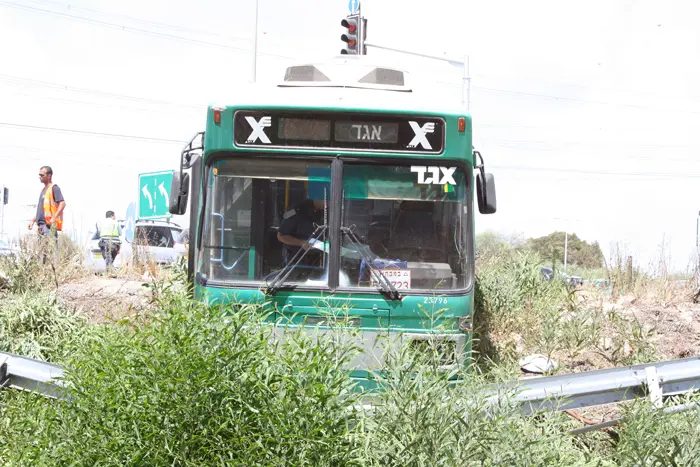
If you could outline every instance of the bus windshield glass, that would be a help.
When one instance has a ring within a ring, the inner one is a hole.
[[[371,253],[358,262],[342,258],[341,269],[355,287],[377,287],[377,278],[372,272],[373,267],[380,270],[399,292],[406,289],[459,289],[467,286],[467,203],[465,176],[463,171],[454,167],[442,167],[401,165],[345,164],[343,178],[343,225],[353,231],[343,230],[343,247],[352,247],[352,235],[364,242]]]
[[[272,282],[290,262],[300,259],[284,282],[323,285],[327,283],[327,272],[329,247],[328,214],[330,191],[330,163],[296,160],[266,159],[228,159],[215,162],[209,169],[205,220],[199,270],[210,280],[223,281]]]
[[[200,273],[210,280],[225,282],[255,282],[256,286],[279,282],[283,285],[327,287],[331,232],[328,213],[334,202],[342,207],[340,215],[340,254],[339,287],[369,290],[381,288],[379,273],[399,291],[445,289],[464,289],[468,284],[467,237],[468,215],[466,174],[457,167],[443,167],[347,162],[343,165],[342,200],[331,200],[331,171],[329,162],[297,159],[261,158],[219,159],[207,169],[207,189],[202,246],[198,261]]]

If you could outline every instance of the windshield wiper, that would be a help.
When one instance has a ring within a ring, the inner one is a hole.
[[[289,262],[272,281],[266,289],[264,293],[272,295],[276,293],[295,267],[299,264],[309,250],[305,249],[305,247],[323,233],[327,229],[327,225],[322,225],[317,227],[313,233],[299,249]]]
[[[370,253],[367,253],[364,247],[355,234],[352,227],[341,227],[341,232],[347,235],[351,243],[357,248],[365,263],[370,268],[370,273],[374,275],[379,285],[379,290],[388,296],[388,298],[394,300],[400,300],[401,296],[399,292],[395,287],[381,271],[380,269],[374,266],[373,261],[374,259]]]

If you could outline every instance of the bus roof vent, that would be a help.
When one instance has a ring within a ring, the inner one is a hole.
[[[337,87],[370,89],[408,92],[412,91],[408,83],[411,74],[396,68],[387,66],[381,63],[373,63],[361,60],[354,56],[341,56],[333,59],[312,63],[302,63],[287,67],[283,81],[277,86],[286,87]]]
[[[398,86],[405,86],[404,77],[404,72],[387,68],[376,68],[360,79],[358,82],[361,83]]]
[[[298,82],[326,82],[331,80],[313,65],[302,65],[298,66],[289,66],[285,72],[284,81],[289,82],[289,81]]]

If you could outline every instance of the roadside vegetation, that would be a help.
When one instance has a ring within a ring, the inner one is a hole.
[[[673,288],[670,275],[651,277],[628,267],[624,260],[600,266],[611,286],[574,288],[561,280],[544,281],[539,270],[553,263],[531,248],[493,236],[480,238],[477,274],[475,338],[476,364],[468,374],[464,369],[441,370],[438,350],[394,345],[387,348],[387,361],[375,377],[384,390],[370,395],[356,389],[347,369],[359,350],[354,328],[338,320],[330,333],[294,332],[283,342],[272,335],[258,307],[218,307],[191,301],[185,293],[183,265],[149,274],[150,302],[148,309],[109,323],[94,324],[55,298],[59,284],[87,276],[71,255],[78,249],[65,242],[62,259],[52,267],[39,263],[32,254],[14,264],[0,258],[0,350],[59,363],[65,367],[69,400],[52,400],[28,393],[0,390],[0,457],[7,466],[42,465],[334,465],[565,465],[588,466],[639,465],[700,465],[700,412],[693,410],[672,415],[653,411],[645,401],[622,405],[616,415],[623,420],[609,431],[574,436],[568,433],[582,423],[562,411],[524,417],[507,401],[490,407],[484,393],[491,383],[520,376],[518,358],[537,352],[558,361],[557,373],[652,361],[659,358],[658,330],[625,307],[631,302],[656,304],[688,299],[692,291]],[[456,385],[449,383],[454,377],[466,381]]]

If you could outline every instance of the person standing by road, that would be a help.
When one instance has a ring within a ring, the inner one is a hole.
[[[58,232],[62,231],[63,225],[63,215],[66,204],[60,188],[52,182],[52,178],[53,172],[51,166],[42,166],[39,171],[39,180],[44,186],[39,197],[36,214],[30,222],[28,229],[31,230],[36,222],[37,227],[37,231],[41,239],[46,239],[51,238],[55,250],[57,250],[58,244]],[[42,263],[45,259],[45,255],[42,254]],[[58,252],[54,251],[54,255]]]
[[[107,211],[104,219],[97,223],[95,237],[99,238],[98,246],[99,246],[106,265],[106,271],[110,272],[115,259],[120,250],[121,244],[120,235],[121,237],[121,230],[116,220],[114,211]]]

